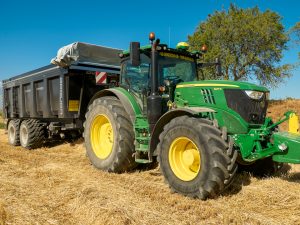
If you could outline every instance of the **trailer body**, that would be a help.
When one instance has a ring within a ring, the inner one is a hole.
[[[85,55],[93,49],[93,54],[88,57],[82,57],[81,52],[77,52],[78,57],[60,66],[51,64],[40,68],[11,78],[3,81],[3,106],[4,116],[7,126],[11,119],[19,119],[23,120],[30,119],[34,119],[38,120],[46,125],[50,135],[72,130],[81,132],[85,113],[89,102],[95,93],[107,88],[118,85],[119,79],[120,69],[118,53],[121,50],[79,43],[85,47]],[[95,62],[96,56],[106,58],[100,63]],[[110,53],[110,56],[105,57],[101,55]],[[82,62],[81,58],[85,59]]]

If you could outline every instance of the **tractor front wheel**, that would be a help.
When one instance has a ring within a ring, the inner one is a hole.
[[[160,142],[158,148],[158,158],[160,165],[161,171],[170,187],[174,191],[190,197],[203,199],[215,197],[222,192],[231,181],[238,167],[235,162],[237,154],[231,146],[227,143],[228,137],[224,138],[224,133],[213,124],[213,122],[205,119],[194,118],[186,116],[182,116],[173,119],[165,126],[163,131],[160,136]]]

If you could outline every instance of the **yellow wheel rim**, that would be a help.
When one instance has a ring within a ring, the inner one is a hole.
[[[176,176],[180,179],[184,181],[190,181],[194,179],[198,174],[200,170],[201,164],[201,158],[199,150],[195,143],[193,141],[186,137],[179,137],[174,140],[171,145],[169,151],[169,162],[171,169]]]
[[[111,154],[113,147],[114,138],[113,129],[110,121],[107,116],[106,116],[102,114],[101,115],[97,115],[92,122],[90,130],[90,137],[92,148],[96,156],[101,159],[105,159]]]

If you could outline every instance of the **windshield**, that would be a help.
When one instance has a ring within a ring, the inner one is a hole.
[[[196,67],[196,65],[194,59],[192,58],[187,57],[173,54],[168,54],[168,56],[165,54],[160,53],[159,62],[159,70],[161,83],[165,80],[174,80],[178,81],[175,83],[191,81],[197,80]],[[169,57],[169,55],[171,56],[173,57]]]
[[[173,81],[174,85],[175,84],[182,82],[192,81],[197,80],[196,68],[196,64],[193,58],[182,55],[175,54],[166,52],[160,52],[158,59],[158,76],[159,84],[163,85],[164,81],[167,80]],[[121,71],[121,84],[132,90],[136,92],[146,92],[150,90],[149,83],[151,66],[150,63],[150,58],[144,54],[141,54],[141,63],[139,66],[135,66],[131,65],[130,60],[124,61]]]

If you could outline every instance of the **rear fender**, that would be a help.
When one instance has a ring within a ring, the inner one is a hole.
[[[142,112],[138,104],[135,100],[134,98],[129,92],[122,88],[110,88],[112,89],[107,89],[97,92],[92,98],[89,103],[89,106],[95,99],[107,96],[114,96],[118,98],[121,102],[125,109],[125,110],[129,115],[130,119],[134,125],[136,118],[136,116],[142,114]]]

